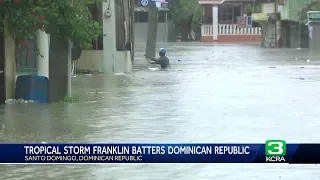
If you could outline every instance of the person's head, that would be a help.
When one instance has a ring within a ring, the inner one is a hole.
[[[166,49],[162,48],[161,48],[159,52],[159,56],[165,56],[167,51]]]

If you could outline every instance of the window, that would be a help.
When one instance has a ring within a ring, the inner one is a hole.
[[[233,7],[224,6],[226,7],[221,6],[223,7],[219,7],[218,16],[219,23],[224,24],[232,24],[234,23],[233,14]]]
[[[148,12],[137,12],[136,10],[135,15],[135,22],[148,22]]]
[[[255,4],[253,11],[255,13],[262,13],[262,8],[261,4]]]
[[[162,23],[166,22],[166,11],[159,11],[158,14],[158,22]]]
[[[209,4],[210,5],[206,4],[201,7],[203,7],[203,11],[202,22],[204,24],[212,24],[212,6],[213,5]]]

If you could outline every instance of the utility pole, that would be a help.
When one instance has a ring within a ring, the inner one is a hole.
[[[67,65],[68,67],[68,71],[67,88],[67,96],[70,97],[72,96],[72,71],[71,73],[72,69],[72,49],[73,45],[71,40],[72,39],[68,38],[68,61]],[[74,0],[72,0],[72,8],[74,4]]]
[[[148,9],[148,30],[146,46],[146,56],[154,58],[155,57],[156,49],[157,36],[158,18],[158,10],[155,3],[151,3],[149,8]]]
[[[301,26],[302,14],[300,13],[298,25],[298,37],[299,35],[298,39],[299,39],[298,49],[301,49]],[[303,0],[300,0],[300,6],[303,7]]]
[[[275,29],[275,34],[274,32],[275,36],[275,46],[277,49],[278,45],[277,32],[277,24],[278,18],[277,20],[278,6],[278,2],[277,4],[278,0],[275,0],[274,16],[275,20],[274,23],[275,21],[275,27],[274,25]]]
[[[131,36],[130,34],[131,40],[131,56],[132,64],[134,63],[134,59],[135,43],[135,30],[134,32],[135,24],[135,2],[136,2],[135,0],[131,0],[131,5],[130,3],[131,7],[130,6],[131,10],[130,8],[131,12],[131,25],[130,23],[131,32],[130,30]]]

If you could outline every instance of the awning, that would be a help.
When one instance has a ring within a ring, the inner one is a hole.
[[[135,11],[138,12],[148,12],[148,7],[135,7]],[[158,11],[169,11],[169,9],[167,8],[158,7]]]

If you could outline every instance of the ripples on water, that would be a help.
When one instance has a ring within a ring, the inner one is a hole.
[[[319,142],[320,116],[319,107],[320,92],[319,83],[319,70],[310,66],[318,67],[319,61],[305,51],[269,49],[248,45],[237,46],[229,45],[196,45],[182,46],[178,44],[168,47],[171,66],[169,71],[149,71],[147,62],[140,58],[135,61],[135,71],[130,74],[79,76],[73,78],[73,93],[83,98],[82,104],[51,104],[47,105],[31,104],[19,104],[9,105],[0,108],[0,137],[2,142],[106,142],[115,143],[122,142],[177,143],[187,142],[210,143],[262,143],[267,139],[284,139],[289,142]],[[1,166],[0,175],[1,179],[84,179],[110,180],[131,179],[144,180],[155,179],[188,179],[192,180],[233,179],[320,179],[320,169],[314,165],[298,165],[226,164],[167,164],[115,165],[21,165]],[[305,68],[295,68],[303,65]]]

